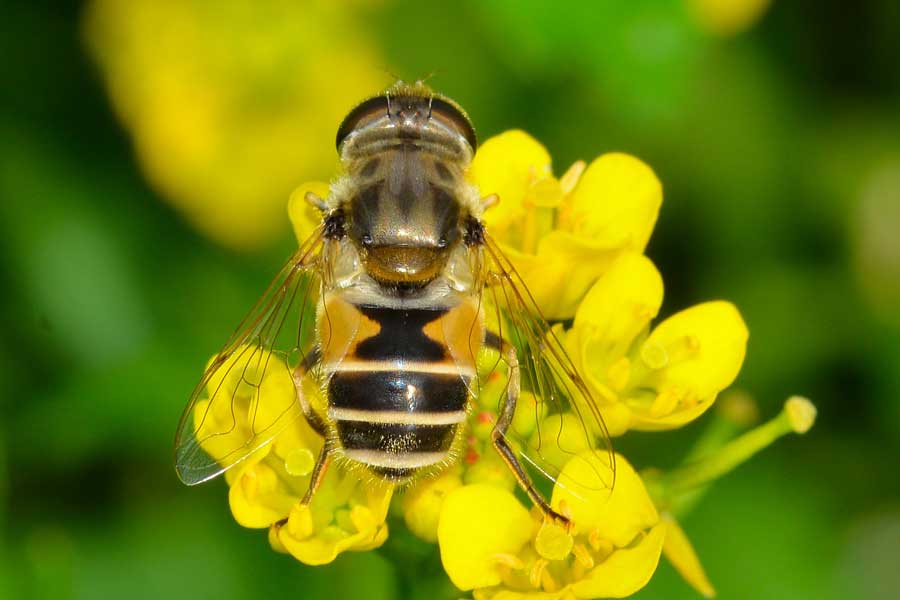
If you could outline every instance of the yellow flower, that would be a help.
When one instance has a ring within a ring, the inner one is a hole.
[[[439,477],[424,480],[415,485],[404,495],[402,508],[405,522],[408,528],[421,539],[433,543],[437,541],[437,532],[439,520],[444,501],[447,495],[462,485],[459,468],[451,468]]]
[[[666,557],[687,582],[705,597],[709,598],[715,596],[715,591],[707,576],[693,547],[685,533],[671,514],[664,513],[661,518],[667,525],[667,532],[663,547],[663,552]]]
[[[270,541],[275,549],[289,553],[302,562],[309,564],[329,563],[342,551],[372,549],[382,544],[389,534],[385,520],[392,493],[392,487],[362,478],[356,470],[342,468],[340,464],[330,466],[309,507],[299,503],[308,488],[313,466],[323,441],[300,416],[278,434],[275,439],[226,473],[231,511],[237,523],[250,528],[270,528]],[[268,355],[257,364],[269,364],[263,379],[254,369],[220,369],[230,375],[226,378],[214,378],[207,385],[209,392],[218,389],[217,399],[236,398],[233,403],[218,401],[210,408],[207,401],[199,402],[195,410],[195,422],[203,450],[226,466],[231,452],[252,437],[251,421],[258,432],[270,424],[296,401],[296,393],[289,369],[276,355]],[[320,403],[318,387],[306,379],[303,391],[314,405]],[[239,348],[232,361],[243,354]]]
[[[196,436],[205,452],[225,467],[230,467],[239,455],[235,451],[253,437],[255,431],[263,431],[271,425],[296,402],[296,393],[290,371],[280,357],[267,352],[259,356],[259,360],[247,361],[246,368],[236,369],[230,367],[249,351],[243,346],[237,349],[228,360],[205,385],[208,395],[215,394],[217,401],[211,405],[208,399],[198,401],[194,410]],[[317,452],[322,442],[303,419],[295,419],[274,443],[264,446],[237,468],[227,473],[230,478],[241,470],[264,460],[271,454],[277,455],[282,462],[293,447],[306,448],[309,453]],[[270,365],[262,370],[260,365]]]
[[[795,396],[786,401],[782,410],[775,418],[733,439],[729,439],[729,433],[742,422],[746,423],[746,414],[735,414],[732,410],[722,411],[700,438],[682,466],[666,473],[650,470],[643,472],[642,477],[652,496],[654,503],[662,512],[662,521],[666,523],[667,531],[662,552],[687,582],[706,597],[714,596],[715,592],[688,537],[675,519],[675,513],[682,514],[690,510],[714,480],[732,470],[783,436],[791,433],[804,434],[814,425],[817,409],[808,399]],[[746,413],[745,405],[738,413]],[[740,401],[746,405],[747,398]]]
[[[392,486],[362,478],[352,470],[344,470],[331,468],[308,506],[295,503],[285,523],[274,523],[270,529],[269,540],[275,550],[286,552],[305,564],[318,565],[332,562],[341,552],[370,550],[381,546],[388,537],[388,528],[385,522],[393,491]]]
[[[568,462],[554,489],[551,504],[573,519],[573,528],[568,532],[547,521],[535,510],[530,512],[507,490],[490,485],[474,484],[455,489],[445,499],[438,528],[438,540],[443,564],[451,580],[462,590],[473,590],[477,599],[622,597],[634,593],[645,585],[656,568],[662,548],[666,529],[639,477],[623,457],[617,456],[617,485],[612,491],[601,483],[611,475],[607,455],[584,453]]]
[[[771,0],[687,0],[687,5],[692,18],[701,29],[711,34],[726,37],[733,36],[749,29],[761,19],[771,4]]]
[[[572,521],[567,530],[546,519],[538,508],[521,503],[516,494],[517,480],[491,443],[498,402],[509,385],[507,370],[496,351],[484,347],[478,357],[478,384],[456,464],[403,490],[399,513],[417,537],[438,545],[443,566],[453,584],[480,600],[542,600],[630,596],[645,586],[664,554],[689,584],[708,597],[715,592],[678,518],[691,508],[710,483],[786,433],[808,431],[815,419],[815,407],[802,397],[789,398],[780,416],[739,436],[754,412],[750,398],[738,395],[720,414],[730,419],[728,426],[716,420],[681,466],[666,472],[646,468],[639,475],[623,455],[615,455],[615,474],[608,454],[592,450],[577,413],[551,411],[531,389],[522,389],[508,439],[515,452],[558,468],[549,499],[552,508]],[[485,213],[490,230],[503,243],[550,317],[574,317],[570,329],[555,329],[615,435],[631,429],[662,430],[680,427],[703,414],[736,376],[744,359],[748,332],[735,306],[719,300],[684,310],[650,328],[662,304],[663,282],[652,262],[642,255],[661,203],[661,188],[651,170],[636,159],[622,154],[602,155],[587,168],[579,162],[558,181],[552,175],[547,151],[525,134],[514,130],[486,142],[476,158],[472,178],[486,194],[497,193],[502,201]],[[340,459],[331,466],[309,507],[301,504],[322,440],[299,418],[267,445],[226,474],[234,519],[246,527],[268,528],[271,547],[310,565],[330,562],[343,551],[376,549],[388,538],[386,519],[394,489]],[[203,442],[206,451],[227,466],[227,451],[249,435],[251,414],[257,427],[281,414],[296,397],[290,370],[273,355],[276,367],[263,377],[249,368],[245,382],[234,376],[209,382],[237,400],[233,406],[219,405],[203,419],[207,404],[197,407],[198,433],[229,432]],[[322,215],[304,199],[308,191],[326,197],[329,185],[314,181],[297,187],[287,211],[299,242],[318,226]],[[320,387],[306,380],[302,392],[319,410],[325,406]]]
[[[543,518],[538,509],[526,510],[508,488],[482,483],[452,486],[451,491],[443,494],[436,534],[444,567],[454,584],[462,590],[473,590],[476,600],[536,600],[625,597],[637,592],[650,580],[662,552],[690,585],[709,598],[716,594],[693,547],[674,515],[692,504],[711,481],[728,472],[787,433],[806,433],[814,424],[816,408],[805,398],[791,397],[776,418],[732,440],[720,439],[723,429],[718,422],[710,426],[708,436],[698,442],[704,454],[691,453],[685,465],[667,473],[649,469],[639,476],[623,456],[616,455],[615,487],[607,486],[612,474],[607,454],[587,451],[571,459],[560,473],[551,497],[551,507],[572,519],[569,531]]]
[[[650,330],[649,325],[662,304],[663,284],[658,272],[649,259],[639,254],[627,253],[621,255],[592,287],[579,307],[572,328],[565,333],[565,345],[573,361],[597,400],[611,433],[618,435],[629,429],[658,430],[675,428],[690,422],[709,408],[719,392],[731,384],[740,370],[745,354],[748,331],[738,311],[730,303],[719,301],[701,304],[675,314]]]
[[[271,240],[283,227],[283,198],[304,178],[329,176],[338,162],[333,143],[335,126],[354,103],[384,84],[379,52],[347,2],[293,2],[240,0],[224,3],[169,0],[94,0],[86,10],[84,27],[87,44],[99,67],[116,113],[131,136],[141,168],[153,187],[199,230],[226,245],[239,248],[257,246]]]
[[[309,192],[320,198],[326,198],[329,193],[329,184],[321,181],[312,181],[301,184],[291,193],[288,203],[288,215],[298,244],[302,245],[313,232],[322,222],[322,213],[305,199]]]
[[[616,153],[602,155],[586,167],[583,162],[577,162],[558,180],[552,175],[550,157],[545,148],[523,131],[513,130],[489,139],[478,149],[469,173],[470,181],[478,186],[482,196],[497,194],[499,202],[485,211],[484,218],[488,231],[499,241],[533,294],[545,317],[549,319],[571,319],[585,292],[623,252],[642,252],[648,241],[662,201],[662,185],[648,166],[632,156]]]

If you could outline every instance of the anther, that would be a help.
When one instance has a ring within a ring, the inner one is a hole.
[[[549,564],[548,560],[544,558],[539,558],[533,564],[529,572],[529,582],[532,587],[539,588],[541,584],[543,572]]]
[[[583,543],[573,544],[572,553],[578,562],[580,564],[586,569],[591,569],[594,565],[594,560],[586,546]]]

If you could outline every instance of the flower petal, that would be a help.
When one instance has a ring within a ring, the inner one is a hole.
[[[635,546],[616,550],[605,560],[591,570],[584,579],[573,584],[572,590],[578,598],[622,598],[632,595],[645,586],[652,576],[658,564],[666,531],[666,524],[659,523],[643,536]]]
[[[214,394],[214,401],[204,400],[197,402],[193,415],[197,438],[205,452],[224,466],[231,466],[236,456],[235,450],[247,444],[258,431],[263,431],[270,427],[296,403],[296,391],[290,372],[281,360],[270,353],[265,353],[258,364],[268,364],[268,369],[257,368],[256,361],[242,369],[231,368],[243,353],[241,346],[206,384],[207,394]],[[260,459],[270,452],[272,444],[258,449],[253,458]]]
[[[279,479],[277,473],[268,465],[262,463],[243,470],[237,480],[231,484],[229,491],[229,504],[235,520],[244,527],[253,528],[269,527],[275,522],[287,516],[298,499]]]
[[[622,250],[607,247],[564,231],[550,231],[539,240],[536,255],[527,255],[527,261],[516,256],[510,257],[535,299],[545,318],[559,320],[572,318],[587,291],[608,268]]]
[[[613,262],[622,252],[622,248],[605,246],[565,231],[554,230],[539,239],[536,254],[522,252],[505,243],[500,243],[504,253],[510,260],[530,291],[545,318],[552,320],[562,320],[572,318],[587,291],[609,268]]]
[[[529,513],[508,490],[485,484],[465,485],[452,491],[445,499],[438,526],[438,540],[443,566],[451,580],[461,591],[496,585],[502,580],[497,563],[491,558],[499,554],[516,554],[530,540],[532,532],[532,521]]]
[[[668,525],[663,550],[664,554],[686,581],[700,593],[708,598],[715,597],[715,591],[708,579],[694,549],[685,533],[675,519],[670,514],[662,514],[662,520]]]
[[[586,360],[591,357],[585,367],[593,376],[606,380],[606,369],[625,354],[637,336],[648,326],[651,319],[658,313],[663,297],[663,284],[661,276],[651,261],[641,254],[629,253],[619,257],[592,287],[583,300],[575,315],[574,328],[586,330],[581,339],[583,346],[581,350]]]
[[[310,192],[323,199],[327,198],[330,193],[329,185],[323,182],[313,181],[298,186],[292,193],[288,202],[288,214],[298,243],[302,245],[322,221],[322,213],[306,200],[306,195]]]
[[[695,306],[674,315],[655,328],[640,349],[641,360],[651,370],[635,388],[654,390],[655,397],[636,402],[637,396],[629,403],[634,410],[632,426],[637,429],[650,430],[668,429],[682,425],[703,413],[713,402],[717,394],[733,382],[741,367],[745,355],[748,330],[737,309],[730,302],[716,301]]]
[[[616,454],[615,486],[609,490],[613,473],[609,465],[609,458],[604,452],[581,453],[566,464],[553,490],[551,504],[555,509],[569,515],[580,532],[595,530],[600,538],[611,541],[617,547],[627,546],[642,532],[659,522],[659,515],[640,478],[625,458]]]
[[[589,437],[584,433],[585,425],[580,415],[567,411],[562,413],[554,413],[543,418],[528,440],[529,460],[541,468],[545,466],[558,468],[567,464],[574,456],[591,450]]]
[[[510,130],[486,140],[479,148],[473,160],[467,175],[470,181],[478,186],[482,198],[491,194],[498,194],[500,200],[498,204],[487,210],[484,215],[484,220],[490,230],[501,239],[504,232],[517,220],[523,217],[525,200],[534,185],[542,180],[552,177],[550,156],[545,148],[535,139],[522,130]]]
[[[384,543],[388,534],[385,518],[393,491],[393,485],[368,485],[355,474],[345,472],[336,464],[326,475],[309,506],[300,505],[298,498],[290,512],[286,524],[277,528],[277,549],[287,551],[296,559],[306,564],[317,565],[329,563],[344,551],[360,551],[372,549]]]
[[[564,206],[561,215],[561,224],[574,233],[601,243],[613,244],[627,247],[637,252],[642,252],[648,241],[656,220],[662,200],[662,186],[652,169],[635,157],[620,153],[610,153],[601,156],[592,162]]]
[[[458,471],[454,469],[446,472],[439,477],[422,481],[407,491],[404,496],[402,506],[405,523],[414,534],[423,540],[433,543],[437,542],[437,536],[438,524],[445,498],[453,490],[459,487],[462,483]]]

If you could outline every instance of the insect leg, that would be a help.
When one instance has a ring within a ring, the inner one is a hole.
[[[485,345],[495,348],[504,356],[509,368],[509,381],[506,395],[501,402],[496,423],[492,432],[492,443],[501,457],[513,473],[521,487],[533,502],[548,517],[568,529],[570,522],[568,518],[554,511],[536,488],[509,445],[506,439],[505,435],[513,420],[520,390],[520,369],[516,351],[514,346],[496,334],[488,332],[485,338]]]
[[[305,356],[295,369],[293,376],[298,398],[305,418],[310,427],[325,439],[324,443],[311,473],[309,487],[300,503],[308,505],[323,479],[332,453],[333,445],[327,434],[327,427],[323,419],[312,407],[302,392],[302,380],[305,375],[319,360],[321,356],[318,348],[314,348]]]
[[[302,382],[303,378],[310,368],[317,363],[320,357],[319,348],[315,348],[308,352],[294,371],[293,377],[298,399],[304,416],[307,422],[314,431],[324,438],[328,438],[326,424],[319,414],[314,410],[302,392]]]
[[[309,505],[316,491],[322,482],[334,448],[333,444],[327,437],[318,456],[315,464],[311,472],[309,486],[301,501],[301,505]],[[287,518],[283,518],[273,524],[277,529],[287,523]]]
[[[333,444],[327,436],[311,473],[309,486],[300,504],[307,505],[310,503],[315,492],[319,487],[322,482],[333,451]]]

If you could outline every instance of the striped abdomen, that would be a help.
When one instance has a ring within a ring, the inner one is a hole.
[[[395,309],[369,305],[353,305],[334,295],[326,298],[326,318],[319,318],[325,368],[331,373],[328,388],[329,417],[345,456],[369,467],[373,473],[393,481],[403,481],[418,470],[441,464],[447,460],[461,424],[465,421],[469,382],[475,373],[474,357],[481,343],[482,329],[477,308],[468,301],[450,308]]]

